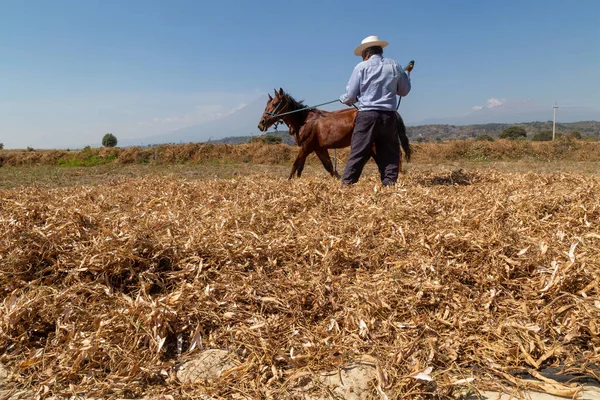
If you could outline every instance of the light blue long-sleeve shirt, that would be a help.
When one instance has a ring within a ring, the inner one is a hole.
[[[405,96],[411,91],[411,84],[409,76],[396,61],[382,57],[381,55],[372,55],[369,59],[358,64],[354,69],[347,86],[346,91],[340,98],[340,102],[350,105],[358,102],[358,107],[359,111],[377,110],[392,111],[396,110],[398,100],[397,96]]]

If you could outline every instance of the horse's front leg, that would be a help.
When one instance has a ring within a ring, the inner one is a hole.
[[[297,173],[297,177],[300,178],[304,168],[306,159],[307,157],[312,151],[307,151],[301,159],[300,163],[298,167]]]
[[[300,177],[307,157],[309,153],[304,147],[300,147],[300,149],[296,159],[293,164],[293,166],[290,175],[288,179],[291,180],[296,172],[297,172],[297,176]]]

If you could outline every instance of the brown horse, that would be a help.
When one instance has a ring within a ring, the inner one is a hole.
[[[279,91],[275,90],[274,97],[270,95],[262,117],[258,125],[258,130],[265,131],[277,122],[281,120],[289,127],[289,132],[294,138],[300,149],[289,177],[290,180],[296,172],[300,178],[307,156],[313,152],[317,155],[325,168],[332,176],[339,178],[339,174],[334,169],[327,149],[344,148],[350,146],[357,110],[353,108],[339,110],[331,112],[306,107],[302,102],[297,101],[290,95],[286,93],[280,87]],[[406,161],[410,160],[411,150],[402,118],[397,113],[398,119],[397,130]],[[371,155],[376,159],[375,150]],[[278,116],[286,113],[290,114]]]

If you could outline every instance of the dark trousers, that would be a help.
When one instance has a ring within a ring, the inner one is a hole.
[[[342,182],[348,184],[356,183],[360,177],[364,166],[371,156],[374,143],[376,152],[375,160],[378,166],[383,186],[393,185],[397,182],[400,158],[399,141],[397,133],[397,116],[395,111],[359,111],[355,119],[355,124],[351,142],[351,151],[343,175]]]

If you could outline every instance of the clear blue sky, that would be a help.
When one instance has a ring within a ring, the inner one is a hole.
[[[406,120],[414,123],[430,118],[458,117],[474,112],[474,107],[492,107],[501,104],[548,106],[555,101],[600,110],[600,0],[458,1],[321,1],[171,0],[0,0],[0,141],[8,147],[52,147],[54,143],[66,144],[112,131],[121,137],[140,137],[163,132],[215,118],[279,86],[310,104],[336,99],[344,90],[351,71],[359,59],[353,55],[353,49],[367,35],[377,35],[390,43],[384,54],[404,65],[413,58],[417,62],[412,76],[413,90],[401,105]]]

